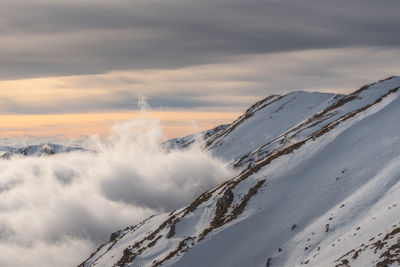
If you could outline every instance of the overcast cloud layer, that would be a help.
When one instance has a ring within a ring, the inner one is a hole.
[[[0,60],[0,78],[5,79],[60,75],[106,72],[119,69],[173,68],[208,63],[219,63],[231,56],[281,52],[320,48],[364,47],[399,47],[400,43],[398,11],[400,4],[397,0],[374,1],[370,0],[335,0],[331,1],[311,0],[284,1],[236,0],[146,0],[122,1],[62,0],[58,1],[48,0],[4,0],[0,12],[1,49]]]

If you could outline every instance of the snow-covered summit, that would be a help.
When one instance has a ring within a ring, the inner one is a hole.
[[[110,240],[97,249],[81,266],[299,266],[398,266],[400,262],[400,167],[400,77],[392,77],[366,86],[348,95],[296,92],[283,96],[272,96],[255,104],[233,123],[207,137],[205,148],[215,154],[231,161],[232,165],[240,170],[239,174],[226,182],[202,194],[188,206],[171,212],[150,217],[143,222],[112,234]]]

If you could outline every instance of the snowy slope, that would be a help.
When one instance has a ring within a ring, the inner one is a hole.
[[[175,148],[184,148],[191,145],[197,139],[202,140],[205,144],[205,148],[211,151],[216,156],[222,158],[227,161],[233,161],[239,159],[248,153],[270,141],[276,139],[282,135],[288,130],[319,111],[329,106],[345,95],[338,95],[327,93],[296,91],[283,96],[274,95],[266,98],[256,103],[252,106],[241,116],[230,125],[222,125],[210,130],[199,134],[191,135],[181,138],[173,139],[168,141],[168,147]]]
[[[177,138],[171,139],[165,142],[164,145],[167,150],[174,149],[183,149],[188,147],[195,143],[197,141],[202,142],[206,142],[211,138],[216,135],[231,125],[221,125],[209,130],[197,134],[193,134],[186,136],[182,138]]]
[[[203,194],[190,205],[170,213],[154,216],[140,224],[113,234],[110,239],[85,261],[81,266],[299,266],[387,266],[400,264],[400,97],[400,77],[392,77],[367,86],[347,96],[300,92],[268,98],[256,104],[234,123],[208,138],[205,148],[232,161],[241,171],[239,175],[219,186]],[[280,118],[274,122],[274,115]]]
[[[297,91],[288,94],[284,96],[274,96],[258,103],[250,109],[242,116],[226,129],[212,138],[207,143],[208,149],[212,150],[214,155],[229,160],[239,159],[246,153],[250,152],[259,147],[283,134],[291,128],[309,117],[333,103],[340,95],[331,94],[325,93]]]

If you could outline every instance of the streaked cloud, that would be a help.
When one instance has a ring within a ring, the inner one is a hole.
[[[341,0],[325,1],[317,0],[281,1],[271,0],[267,1],[251,0],[246,1],[232,0],[172,0],[168,1],[154,0],[116,1],[94,0],[30,0],[4,0],[0,12],[1,29],[0,79],[105,73],[116,70],[133,69],[164,69],[179,68],[201,64],[212,64],[224,62],[229,57],[240,55],[252,55],[314,49],[325,49],[349,47],[383,47],[388,48],[399,47],[400,37],[396,32],[400,26],[397,12],[400,5],[397,0],[387,0],[380,2],[369,0]]]
[[[183,109],[195,111],[242,111],[252,103],[270,94],[282,94],[295,90],[314,90],[336,92],[350,92],[368,82],[372,82],[400,72],[400,58],[393,56],[400,53],[400,49],[362,48],[344,48],[340,49],[325,49],[231,57],[227,62],[172,69],[152,69],[115,71],[103,74],[83,75],[0,81],[0,112],[4,114],[36,114],[91,113],[138,110],[137,101],[139,95],[144,95],[152,108],[159,110]]]

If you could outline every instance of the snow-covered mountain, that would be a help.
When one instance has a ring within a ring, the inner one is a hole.
[[[0,159],[10,159],[11,157],[16,155],[21,156],[46,156],[53,155],[59,153],[67,153],[73,151],[80,151],[85,149],[79,146],[68,146],[56,144],[48,143],[43,144],[36,144],[24,146],[15,147],[11,146],[0,146]]]
[[[168,213],[153,216],[139,224],[113,233],[109,241],[98,248],[81,266],[299,266],[400,266],[400,77],[392,77],[373,84],[368,85],[349,95],[338,95],[321,93],[295,92],[282,96],[271,96],[255,104],[233,123],[214,130],[205,135],[205,148],[215,155],[230,161],[232,166],[238,169],[239,174],[226,182],[202,194],[188,206]],[[170,141],[180,147],[190,146],[195,137],[190,136],[182,139]]]
[[[202,142],[206,142],[216,135],[231,125],[220,125],[212,129],[199,133],[186,136],[182,138],[177,138],[171,139],[165,142],[164,145],[165,149],[169,150],[172,149],[183,149],[188,147],[195,143],[197,141]]]

